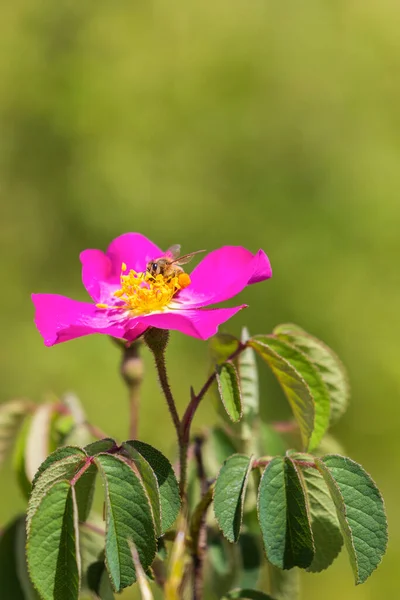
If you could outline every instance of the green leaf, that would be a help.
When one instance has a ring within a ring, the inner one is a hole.
[[[22,424],[16,440],[13,456],[13,468],[21,491],[25,499],[28,500],[31,492],[32,484],[26,475],[25,460],[25,453],[26,441],[30,426],[31,417],[27,416]]]
[[[225,537],[231,542],[238,542],[243,514],[243,507],[246,488],[248,479],[252,464],[252,459],[244,455],[236,454],[227,459],[221,468],[215,485],[214,494],[214,512],[219,526]]]
[[[76,448],[69,448],[65,447],[58,450],[51,455],[46,460],[41,466],[33,482],[33,487],[28,506],[27,513],[27,531],[29,535],[32,518],[40,503],[52,485],[56,482],[65,479],[71,480],[82,466],[87,458],[83,451]]]
[[[238,375],[234,364],[230,362],[227,362],[217,367],[216,371],[218,388],[221,399],[228,415],[233,422],[239,422],[242,416],[242,401]]]
[[[29,430],[26,441],[25,450],[25,468],[28,479],[32,481],[39,467],[50,453],[50,440],[52,419],[55,414],[55,404],[51,402],[39,405],[32,417]]]
[[[161,508],[160,493],[157,479],[150,465],[142,455],[129,443],[123,443],[123,447],[127,452],[129,457],[132,461],[140,476],[147,493],[151,505],[155,529],[156,537],[160,537],[164,532],[162,529],[161,516]]]
[[[271,596],[260,591],[252,589],[234,589],[227,593],[224,598],[231,600],[238,600],[242,599],[255,600],[275,600]]]
[[[292,365],[291,363],[272,349],[268,344],[268,339],[264,337],[260,339],[253,338],[250,342],[251,345],[269,366],[278,380],[288,400],[295,418],[299,425],[303,447],[308,448],[314,428],[315,408],[315,402],[304,379]]]
[[[25,600],[40,600],[39,596],[32,583],[29,577],[26,559],[26,516],[22,515],[18,520],[15,539],[16,570],[24,594]],[[0,585],[0,589],[2,589],[1,584]]]
[[[145,570],[150,566],[156,553],[156,542],[153,519],[150,504],[143,486],[139,479],[125,462],[115,455],[100,454],[95,459],[105,487],[106,521],[106,548],[105,552],[107,568],[115,591],[119,591],[136,581],[136,575],[129,548],[128,539],[132,540],[137,548],[141,564]]]
[[[135,440],[126,442],[141,454],[151,467],[157,479],[159,488],[161,505],[161,516],[162,532],[164,532],[172,526],[179,514],[181,503],[179,491],[179,486],[174,471],[170,462],[160,451],[148,444],[140,441]]]
[[[21,424],[26,416],[32,409],[32,403],[26,400],[14,400],[6,403],[0,404],[0,466],[2,465],[7,455],[10,448],[14,442]]]
[[[76,482],[75,485],[76,502],[77,502],[79,522],[83,522],[87,520],[92,507],[97,473],[97,468],[95,464],[91,464],[88,469],[85,470]]]
[[[281,339],[285,340],[294,345],[309,357],[318,369],[330,395],[330,425],[335,424],[345,412],[349,403],[350,392],[346,370],[337,355],[327,346],[323,342],[312,336],[299,327],[289,324],[283,324],[274,329],[274,334]]]
[[[304,490],[296,466],[289,457],[275,457],[268,465],[264,471],[259,487],[258,510],[259,520],[267,558],[275,566],[282,569],[290,569],[295,566],[306,568],[310,566],[314,555],[314,548],[311,529]]]
[[[336,508],[337,514],[355,578],[356,584],[363,583],[376,568],[379,564],[386,550],[387,544],[387,521],[382,497],[375,483],[360,465],[348,458],[336,455],[329,455],[321,459],[315,459],[316,464],[327,484]]]
[[[209,343],[210,347],[210,351],[212,362],[214,366],[220,365],[226,361],[237,349],[239,345],[239,340],[231,334],[223,333],[218,333],[211,338]]]
[[[315,553],[314,558],[307,570],[311,572],[319,572],[329,567],[340,552],[343,545],[343,538],[341,533],[334,503],[331,498],[326,484],[322,476],[317,469],[308,467],[308,468],[301,467],[300,472],[305,481],[309,503],[312,530],[315,547]]]
[[[43,600],[78,600],[80,584],[80,564],[78,548],[79,538],[77,522],[77,511],[74,490],[70,483],[66,481],[58,481],[47,491],[32,518],[30,531],[27,543],[27,559],[31,579]]]
[[[108,452],[112,449],[116,448],[117,444],[115,440],[111,438],[104,438],[104,439],[93,442],[85,446],[84,450],[88,456],[94,456],[101,453]]]
[[[248,431],[251,431],[251,426],[253,422],[259,415],[259,386],[257,366],[254,352],[252,348],[248,347],[239,355],[237,360],[241,391],[242,395],[243,411],[243,427],[245,423],[250,426]],[[243,344],[248,341],[250,336],[245,327],[242,332],[241,340]]]
[[[79,464],[79,461],[85,461],[87,457],[86,453],[81,449],[77,447],[71,446],[66,446],[56,450],[45,459],[38,469],[32,482],[32,486],[34,487],[39,478],[42,474],[45,471],[54,464],[71,457],[75,457],[76,460]]]
[[[20,518],[17,518],[4,529],[0,537],[0,582],[1,598],[4,600],[25,600],[22,586],[18,576],[17,568],[16,545],[16,540],[19,523]]]
[[[315,414],[314,427],[309,444],[309,451],[317,447],[327,430],[329,425],[330,411],[330,399],[327,388],[317,368],[311,360],[303,353],[294,346],[271,336],[265,336],[268,340],[268,344],[275,352],[288,361],[301,376],[303,377],[314,400],[315,406]]]

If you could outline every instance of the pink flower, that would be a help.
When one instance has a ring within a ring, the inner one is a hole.
[[[165,255],[158,247],[140,233],[127,233],[115,239],[106,251],[87,249],[80,254],[83,284],[94,302],[80,302],[63,296],[51,294],[31,294],[36,309],[35,323],[47,346],[94,333],[100,333],[131,341],[137,338],[149,327],[177,330],[196,338],[207,339],[216,333],[219,325],[230,318],[247,305],[230,308],[203,309],[204,307],[224,301],[236,295],[248,285],[270,278],[272,273],[268,257],[261,249],[254,255],[243,247],[225,246],[206,255],[188,277],[164,278],[162,274],[155,277],[146,272],[146,264]]]

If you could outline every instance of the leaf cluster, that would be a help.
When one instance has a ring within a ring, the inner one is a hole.
[[[345,456],[329,430],[347,410],[349,390],[345,369],[332,349],[297,326],[287,324],[276,327],[271,334],[251,336],[245,329],[240,339],[219,333],[211,341],[211,372],[206,388],[211,389],[221,421],[188,441],[188,484],[182,500],[178,482],[170,462],[160,451],[139,439],[118,443],[88,423],[81,403],[71,394],[36,405],[26,400],[15,400],[0,407],[0,462],[4,460],[16,439],[13,462],[22,492],[29,500],[27,513],[7,525],[0,538],[0,589],[5,600],[77,600],[83,593],[105,600],[114,599],[114,594],[137,582],[143,599],[153,598],[149,581],[155,580],[163,589],[166,598],[181,598],[186,583],[205,562],[205,584],[220,598],[296,600],[299,594],[297,568],[316,573],[330,566],[345,544],[357,584],[363,583],[376,568],[386,550],[387,529],[384,505],[380,492],[368,473],[358,464]],[[260,407],[265,400],[259,386],[258,363],[269,369],[279,384],[294,417],[283,423],[265,423],[260,416]],[[102,486],[104,509],[102,518],[93,511],[93,500],[97,484]],[[268,580],[259,592],[263,564],[267,566]]]

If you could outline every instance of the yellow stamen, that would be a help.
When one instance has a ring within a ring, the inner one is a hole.
[[[114,296],[124,303],[111,306],[102,303],[96,304],[97,308],[105,309],[124,310],[130,311],[135,315],[146,314],[157,311],[162,311],[171,301],[177,292],[190,284],[190,277],[186,274],[181,273],[177,276],[170,277],[166,278],[161,274],[154,276],[147,272],[142,273],[131,270],[125,274],[126,266],[123,262],[122,270],[120,278],[121,288],[114,292]]]
[[[127,270],[127,266],[125,262],[123,262],[121,268],[121,269],[123,272]]]

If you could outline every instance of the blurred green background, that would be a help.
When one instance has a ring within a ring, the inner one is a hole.
[[[279,322],[294,321],[324,340],[338,352],[349,369],[353,394],[351,407],[336,430],[349,455],[366,467],[383,491],[388,509],[390,541],[387,557],[365,585],[356,588],[344,553],[327,573],[303,576],[303,599],[316,600],[396,598],[400,544],[399,487],[398,483],[400,396],[399,340],[400,258],[400,6],[392,0],[343,2],[239,0],[200,1],[146,0],[133,2],[18,0],[0,7],[0,204],[0,273],[2,283],[0,401],[25,395],[40,402],[46,392],[77,391],[91,419],[110,434],[123,437],[127,429],[127,401],[118,373],[118,352],[105,337],[94,336],[46,349],[34,326],[30,292],[54,292],[86,300],[80,277],[79,251],[88,247],[105,249],[113,238],[126,231],[141,231],[162,247],[181,242],[184,252],[233,244],[268,251],[274,270],[273,280],[247,289],[239,299],[251,305],[224,327],[236,334],[245,323],[252,332],[268,332]],[[171,378],[181,410],[187,401],[189,385],[200,386],[207,370],[207,344],[173,333],[168,356]],[[140,438],[158,446],[173,459],[173,433],[151,364],[146,354],[147,377],[143,390]],[[1,525],[24,505],[7,469],[1,478],[0,521]],[[285,400],[263,389],[264,414],[277,416]],[[215,419],[209,399],[198,414],[197,428]]]

